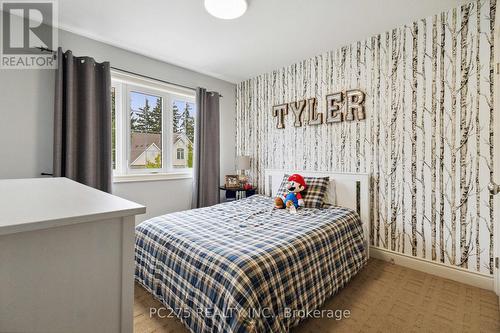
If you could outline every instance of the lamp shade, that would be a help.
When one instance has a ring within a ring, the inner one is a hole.
[[[250,156],[238,156],[237,160],[237,164],[238,170],[246,170],[250,169]]]

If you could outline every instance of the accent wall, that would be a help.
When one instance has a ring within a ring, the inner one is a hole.
[[[474,2],[418,21],[242,82],[237,85],[236,152],[252,156],[251,179],[264,192],[264,172],[265,168],[346,172],[369,172],[372,176],[372,205],[373,209],[370,240],[373,246],[488,275],[493,274],[493,199],[486,188],[493,174],[493,34],[495,11],[495,0]],[[348,89],[359,89],[365,92],[366,120],[316,125],[307,125],[307,114],[303,115],[303,126],[295,128],[293,112],[285,116],[285,129],[276,128],[277,119],[272,115],[273,106],[315,97],[318,101],[317,110],[326,116],[326,95]]]

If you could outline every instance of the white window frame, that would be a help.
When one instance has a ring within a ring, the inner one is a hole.
[[[165,109],[168,97],[168,95],[150,88],[138,86],[128,83],[122,83],[125,87],[124,101],[125,108],[122,110],[127,110],[126,115],[126,125],[127,133],[125,137],[126,141],[126,166],[125,170],[126,174],[149,174],[168,173],[169,169],[166,163],[164,150],[168,147],[169,142],[164,139],[169,137],[165,132],[168,121],[168,115]],[[162,168],[152,168],[134,169],[129,166],[133,162],[130,158],[131,147],[130,114],[130,103],[131,101],[129,97],[132,92],[139,93],[155,97],[158,97],[162,99],[162,143],[161,147],[162,153]]]
[[[185,158],[185,149],[183,148],[177,148],[176,154],[177,160],[184,160]],[[179,157],[180,153],[183,156]]]
[[[122,100],[121,95],[122,97],[121,85],[116,85],[112,84],[112,88],[114,88],[115,96],[115,145],[116,143],[115,152],[115,167],[113,170],[113,175],[121,170],[121,161],[122,145],[121,141],[122,135],[122,129],[123,125],[122,120]]]
[[[172,107],[174,99],[179,99],[190,102],[195,103],[195,95],[194,91],[180,87],[163,83],[158,81],[116,71],[112,71],[112,85],[115,89],[116,145],[116,167],[113,171],[113,176],[114,182],[144,181],[192,178],[192,168],[176,169],[172,167],[173,144],[172,119],[173,121]],[[142,93],[162,98],[162,168],[154,169],[135,169],[129,167],[131,162],[129,159],[131,141],[130,120],[130,99],[129,97],[131,92],[135,92]]]

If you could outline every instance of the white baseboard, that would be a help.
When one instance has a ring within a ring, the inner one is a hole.
[[[370,249],[370,257],[390,262],[402,266],[420,271],[466,284],[476,287],[489,290],[494,291],[494,282],[493,277],[473,272],[457,267],[450,266],[428,260],[407,255],[384,249],[371,246]]]

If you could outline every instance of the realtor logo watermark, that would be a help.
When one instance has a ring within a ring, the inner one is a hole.
[[[9,1],[5,0],[0,2],[1,18],[2,22],[1,29],[0,69],[55,69],[57,65],[54,55],[46,50],[55,50],[58,44],[57,13],[57,5],[56,1],[45,0],[41,1],[34,0],[28,1]]]

